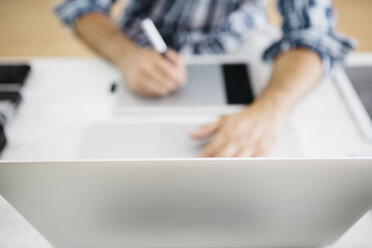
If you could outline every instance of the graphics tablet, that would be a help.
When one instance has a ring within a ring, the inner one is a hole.
[[[186,112],[211,111],[216,110],[219,112],[224,109],[229,109],[249,104],[253,101],[257,93],[256,80],[250,64],[244,63],[237,63],[211,64],[195,63],[187,65],[187,76],[188,80],[186,85],[170,95],[163,98],[151,99],[139,96],[130,91],[123,82],[118,95],[118,101],[115,112],[124,113],[130,113],[145,110],[145,111],[164,112],[168,113],[175,112],[182,113]]]

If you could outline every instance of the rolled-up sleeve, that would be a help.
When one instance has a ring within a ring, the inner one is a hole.
[[[324,76],[328,75],[336,65],[342,63],[346,55],[354,49],[357,45],[357,41],[338,32],[335,28],[337,17],[331,0],[279,0],[278,7],[283,19],[283,27],[282,25],[283,37],[273,44],[265,51],[263,56],[265,60],[272,60],[282,53],[297,47],[304,47],[312,50],[318,54],[322,59]]]
[[[74,26],[76,20],[80,17],[85,14],[94,12],[99,13],[109,14],[111,6],[113,5],[116,0],[65,0],[54,8],[55,12],[61,20],[63,22],[70,27]]]

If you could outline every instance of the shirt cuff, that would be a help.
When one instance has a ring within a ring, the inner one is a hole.
[[[54,10],[57,15],[63,23],[72,28],[73,28],[76,20],[83,15],[87,13],[91,13],[93,12],[97,13],[101,13],[109,15],[111,4],[99,4],[98,2],[90,0],[66,0],[66,1],[56,6]],[[104,0],[100,2],[105,2]],[[105,1],[108,2],[110,1]]]
[[[284,37],[270,46],[263,54],[263,59],[267,61],[276,59],[275,58],[280,54],[288,51],[294,48],[301,47],[307,48],[314,51],[321,57],[323,65],[323,76],[329,75],[336,66],[343,63],[345,56],[355,49],[358,43],[356,40],[339,33],[333,32],[325,34],[316,30],[299,30],[290,32],[284,35]]]

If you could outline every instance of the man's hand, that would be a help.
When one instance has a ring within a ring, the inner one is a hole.
[[[91,47],[119,67],[119,69],[123,72],[125,80],[129,87],[134,91],[139,94],[152,97],[161,96],[165,96],[178,88],[186,82],[186,67],[182,58],[175,51],[168,50],[167,54],[168,60],[153,50],[141,48],[125,35],[122,31],[118,29],[114,21],[109,16],[99,13],[89,13],[84,15],[75,22],[75,33]]]
[[[214,135],[213,139],[205,148],[201,155],[203,157],[242,157],[263,156],[268,153],[275,143],[280,132],[285,115],[279,112],[276,112],[276,107],[258,103],[254,103],[238,113],[222,117],[218,121],[204,126],[199,130],[189,135],[195,139],[203,139],[209,136]]]
[[[167,50],[167,58],[164,58],[162,55],[151,49],[140,48],[131,56],[126,58],[120,66],[127,84],[135,93],[150,97],[154,97],[165,96],[171,93],[186,83],[186,68],[185,63],[181,57],[181,56],[172,50]]]

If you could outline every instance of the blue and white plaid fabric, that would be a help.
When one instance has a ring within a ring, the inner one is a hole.
[[[205,53],[227,53],[237,50],[248,31],[269,24],[265,10],[266,0],[132,0],[127,7],[119,23],[120,29],[133,40],[143,46],[149,46],[148,42],[140,28],[139,22],[146,17],[150,17],[156,25],[169,47],[181,52],[198,54]],[[337,32],[335,28],[336,16],[331,0],[278,0],[278,6],[283,19],[283,35],[281,39],[270,46],[263,54],[264,60],[271,60],[281,53],[296,47],[306,47],[318,53],[322,57],[325,76],[337,65],[343,61],[344,57],[356,47],[356,41]],[[64,2],[56,7],[56,12],[63,22],[73,28],[76,19],[87,13],[97,12],[109,15],[111,7],[117,0],[64,0]]]

